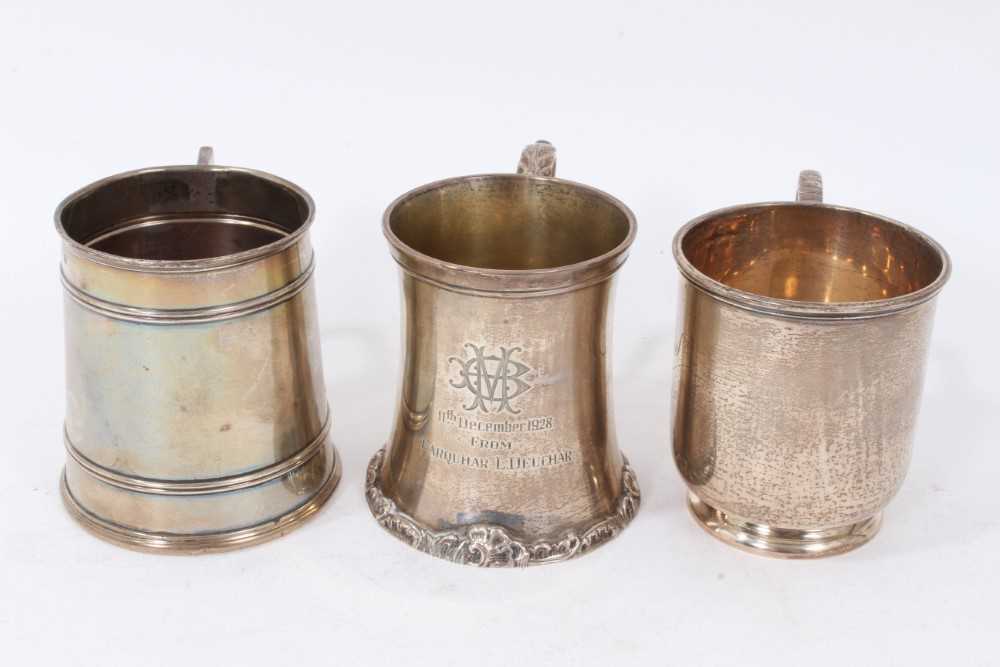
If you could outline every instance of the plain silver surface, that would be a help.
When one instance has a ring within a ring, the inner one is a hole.
[[[844,2],[835,7],[786,2],[684,6],[516,2],[503,9],[464,3],[360,4],[174,2],[159,9],[137,3],[18,2],[0,6],[0,215],[5,243],[1,399],[4,430],[0,495],[0,643],[9,664],[341,664],[583,665],[588,664],[995,664],[996,599],[1000,591],[1000,500],[995,481],[1000,464],[996,290],[1000,233],[993,210],[1000,153],[996,4],[985,2],[939,4]],[[317,279],[326,380],[345,477],[325,511],[300,530],[273,544],[227,555],[180,559],[130,553],[94,540],[73,524],[60,505],[57,483],[62,460],[63,372],[59,240],[49,221],[65,192],[135,165],[185,162],[198,144],[212,144],[229,163],[254,165],[297,181],[317,199]],[[643,507],[625,535],[582,560],[522,572],[474,570],[420,556],[373,525],[363,497],[364,466],[388,434],[399,370],[399,280],[380,230],[380,214],[396,194],[441,177],[496,170],[531,136],[551,139],[575,179],[616,194],[636,212],[641,231],[620,277],[614,315],[615,400],[619,439],[643,485]],[[956,269],[939,302],[911,471],[877,540],[849,555],[817,562],[793,563],[750,557],[709,539],[686,514],[683,486],[670,459],[668,405],[677,288],[670,239],[683,222],[719,206],[788,197],[803,165],[823,172],[828,200],[883,213],[928,232],[950,250]]]

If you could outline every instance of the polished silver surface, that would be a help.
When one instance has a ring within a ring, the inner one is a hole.
[[[554,177],[555,149],[547,142],[536,142],[524,150],[516,174],[495,174],[454,178],[416,188],[388,206],[383,229],[402,274],[404,362],[397,414],[391,437],[369,466],[366,492],[370,509],[381,527],[420,551],[466,565],[515,567],[554,562],[583,554],[619,534],[638,510],[639,492],[635,477],[618,448],[610,402],[610,367],[607,323],[613,277],[624,261],[637,229],[633,215],[621,202],[598,190]]]
[[[673,451],[676,464],[689,488],[691,512],[704,528],[727,543],[756,553],[796,558],[828,555],[854,549],[877,532],[882,511],[902,484],[910,458],[936,297],[951,271],[948,256],[936,242],[913,228],[872,213],[822,203],[822,180],[817,172],[802,172],[796,201],[743,205],[715,211],[686,224],[674,238],[674,254],[682,276],[673,401]]]
[[[308,235],[314,209],[311,197],[295,185],[260,171],[211,165],[212,149],[204,146],[195,165],[142,169],[101,180],[69,196],[56,212],[56,225],[63,239],[62,275],[65,292],[67,406],[64,434],[67,462],[61,488],[70,514],[94,534],[124,546],[148,550],[191,553],[240,547],[284,534],[316,512],[329,496],[340,478],[340,464],[329,437],[330,415],[324,386],[313,280],[313,254]]]

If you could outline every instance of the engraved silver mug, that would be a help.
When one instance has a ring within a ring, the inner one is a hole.
[[[877,214],[822,203],[822,181],[815,171],[801,173],[797,201],[743,205],[711,212],[688,223],[674,236],[673,253],[683,278],[674,372],[673,451],[677,465],[690,490],[689,507],[699,524],[723,542],[755,553],[792,558],[824,556],[848,551],[870,540],[879,529],[882,511],[901,485],[909,463],[937,294],[948,279],[951,262],[942,247],[923,233]]]
[[[203,148],[197,165],[149,168],[105,178],[67,197],[56,211],[56,226],[63,239],[62,279],[65,288],[66,392],[65,446],[68,454],[61,485],[64,502],[72,516],[95,535],[123,546],[152,551],[193,553],[240,547],[282,535],[315,513],[329,497],[341,477],[338,457],[328,435],[330,420],[323,379],[313,280],[313,254],[307,233],[315,215],[313,201],[299,186],[260,171],[211,165],[211,149]]]
[[[634,216],[621,202],[594,188],[555,178],[555,150],[546,142],[537,142],[523,151],[517,174],[492,174],[454,178],[422,186],[398,198],[385,212],[383,229],[402,274],[404,359],[396,423],[386,447],[376,453],[368,468],[366,493],[369,506],[379,525],[414,548],[451,561],[470,565],[515,567],[560,561],[585,553],[617,535],[632,518],[640,502],[635,477],[618,448],[609,398],[610,371],[607,320],[614,275],[624,261],[637,231]]]

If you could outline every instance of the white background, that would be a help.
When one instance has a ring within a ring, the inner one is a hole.
[[[1000,235],[995,205],[1000,172],[1000,11],[993,2],[685,3],[408,2],[404,3],[173,2],[6,2],[0,8],[0,263],[2,454],[0,462],[0,659],[4,664],[461,664],[465,665],[676,664],[996,664],[1000,549],[1000,413],[996,294]],[[165,557],[133,553],[97,541],[71,522],[61,505],[56,484],[62,464],[63,354],[58,240],[50,216],[61,197],[93,180],[134,167],[192,162],[199,144],[214,144],[218,162],[268,170],[305,186],[319,203],[315,234],[325,369],[345,476],[328,507],[301,530],[268,545],[213,557]],[[620,440],[639,474],[644,506],[621,538],[577,561],[525,571],[478,571],[416,553],[377,528],[363,503],[363,469],[391,426],[398,371],[398,278],[379,227],[383,208],[404,190],[441,177],[513,169],[522,146],[540,137],[556,143],[560,175],[605,189],[631,205],[639,220],[639,237],[618,281],[614,340],[615,394]],[[702,212],[736,203],[791,198],[800,168],[822,170],[828,201],[880,212],[925,230],[949,249],[956,267],[939,305],[911,471],[875,541],[850,555],[814,562],[776,561],[739,553],[704,535],[684,511],[684,490],[669,455],[668,397],[677,279],[669,244],[678,226]]]

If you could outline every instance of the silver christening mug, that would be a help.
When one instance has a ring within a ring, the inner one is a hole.
[[[633,517],[640,500],[634,475],[618,448],[609,397],[610,371],[607,319],[614,274],[623,263],[636,231],[635,217],[622,203],[597,189],[555,178],[555,151],[541,141],[525,149],[517,173],[459,177],[422,186],[400,197],[386,209],[383,229],[402,274],[404,359],[397,416],[390,440],[369,464],[366,492],[369,506],[380,526],[416,549],[462,564],[515,567],[559,561],[585,553],[617,535]]]
[[[763,203],[726,208],[694,219],[677,233],[672,250],[683,278],[675,363],[673,446],[675,461],[690,490],[689,504],[695,518],[707,531],[727,543],[757,553],[795,559],[847,552],[871,539],[879,528],[882,510],[899,489],[909,463],[936,298],[949,276],[949,257],[937,243],[919,231],[879,215],[822,203],[822,184],[817,172],[802,172],[797,202]]]
[[[101,180],[69,196],[57,209],[56,226],[63,239],[62,275],[65,292],[67,410],[65,424],[67,462],[62,482],[63,499],[72,516],[93,533],[123,546],[157,551],[198,552],[240,547],[282,535],[319,510],[340,479],[340,465],[329,435],[330,418],[324,387],[313,281],[313,254],[307,234],[315,213],[312,199],[300,188],[275,176],[247,169],[211,165],[211,149],[202,149],[197,165],[142,169]]]

